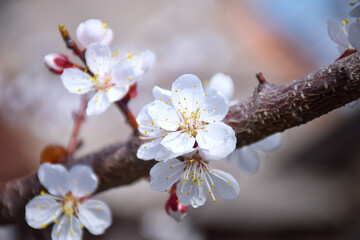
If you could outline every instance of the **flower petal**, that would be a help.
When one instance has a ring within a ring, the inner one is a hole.
[[[107,27],[104,29],[103,38],[100,43],[104,45],[110,45],[111,41],[112,43],[113,35],[114,35],[113,30]]]
[[[172,85],[171,93],[172,97],[172,102],[175,109],[180,109],[181,112],[195,112],[198,108],[202,106],[205,100],[205,96],[202,85],[200,79],[196,76],[192,74],[184,74],[177,79]]]
[[[110,102],[114,102],[118,101],[124,97],[127,93],[129,89],[129,86],[125,84],[116,84],[116,85],[111,87],[106,93],[107,97],[109,101]]]
[[[53,222],[57,218],[61,215],[62,209],[61,202],[56,201],[54,197],[48,194],[46,194],[41,196],[37,196],[28,203],[25,208],[26,214],[25,218],[28,225],[35,229],[39,229],[44,228],[49,224]]]
[[[230,101],[231,97],[232,98],[234,91],[234,84],[230,76],[226,75],[222,73],[218,73],[211,77],[208,87],[209,90],[214,90],[220,95],[225,98],[226,101]]]
[[[81,240],[83,232],[82,231],[80,222],[78,218],[73,215],[69,217],[65,215],[63,215],[60,220],[59,220],[53,225],[51,236],[52,240]]]
[[[163,89],[157,86],[156,85],[153,89],[152,94],[153,92],[153,97],[157,100],[161,101],[167,104],[171,104],[171,92],[168,90]]]
[[[139,126],[139,132],[144,135],[151,137],[155,137],[164,136],[165,134],[165,130],[159,128],[161,127],[154,122],[152,118],[148,113],[148,110],[149,104],[142,108],[136,119]]]
[[[358,6],[354,8],[350,11],[349,16],[353,17],[358,18],[360,17],[360,6]]]
[[[167,134],[162,141],[161,144],[163,146],[170,151],[174,153],[178,156],[182,155],[189,152],[193,151],[194,149],[193,147],[195,143],[195,138],[191,136],[187,133],[177,132],[174,132]]]
[[[134,76],[134,73],[129,63],[125,61],[122,61],[120,64],[115,62],[116,63],[113,63],[111,70],[111,76],[116,80],[114,80],[116,85],[121,85],[129,87],[131,84],[135,83],[138,79],[138,77]]]
[[[60,77],[63,83],[65,88],[70,92],[76,94],[83,94],[93,90],[93,84],[90,79],[91,76],[87,73],[76,68],[65,68],[63,72]]]
[[[348,30],[348,34],[349,40],[351,44],[356,50],[360,50],[360,22],[356,21],[356,22],[351,23]]]
[[[211,169],[209,172],[211,180],[214,185],[214,189],[217,194],[222,198],[226,200],[232,200],[236,198],[239,194],[240,189],[238,184],[236,180],[228,173],[215,169]]]
[[[200,109],[200,119],[205,122],[210,123],[217,122],[223,120],[227,114],[229,109],[229,105],[226,100],[215,92],[213,91],[212,91],[208,93],[206,98],[205,99],[205,104],[203,108],[204,109]]]
[[[201,156],[205,159],[210,160],[220,160],[225,158],[232,152],[233,152],[236,146],[236,139],[235,134],[232,128],[224,123],[220,122],[215,123],[206,125],[203,129],[199,130],[198,131],[196,138],[199,148],[199,152]]]
[[[255,143],[251,145],[258,149],[265,152],[269,152],[277,150],[280,147],[281,143],[281,133],[276,133],[256,143]]]
[[[145,143],[140,146],[137,152],[137,156],[139,159],[146,160],[150,160],[155,159],[161,148],[163,148],[164,147],[160,144],[162,140],[162,138],[159,138]]]
[[[111,212],[109,208],[106,204],[101,201],[95,200],[88,200],[78,206],[78,210],[77,214],[80,221],[82,225],[84,225],[88,231],[94,235],[99,235],[104,233],[107,228],[111,225],[112,221]]]
[[[98,186],[98,178],[97,176],[89,166],[83,165],[75,165],[70,169],[69,174],[70,172],[70,177],[71,191],[73,195],[79,198],[80,198],[91,195],[94,193]]]
[[[173,107],[162,102],[158,100],[156,100],[148,105],[148,113],[154,121],[157,124],[164,129],[170,131],[174,131],[178,129],[180,122],[179,116],[178,115]]]
[[[77,38],[80,43],[84,48],[88,47],[91,43],[100,43],[100,42],[107,45],[111,43],[112,37],[112,33],[111,29],[107,28],[105,28],[101,20],[95,19],[90,19],[86,21],[81,23],[78,27],[76,31],[76,34]]]
[[[70,188],[70,177],[69,173],[65,167],[60,164],[56,164],[44,163],[39,168],[38,173],[38,177],[41,184],[47,189],[50,194],[57,196],[64,196],[69,192]]]
[[[164,162],[160,162],[153,166],[150,171],[151,180],[150,185],[153,190],[157,190],[162,192],[166,192],[170,190],[173,185],[177,182],[184,172],[185,164],[176,159],[169,159],[168,161]]]
[[[350,43],[347,37],[344,33],[341,28],[338,24],[331,20],[330,19],[327,23],[327,28],[329,37],[336,43],[346,48],[348,48],[350,47]]]
[[[235,159],[241,168],[251,175],[255,174],[258,170],[259,169],[260,161],[259,157],[257,153],[253,148],[246,146],[236,150],[230,157],[231,159]]]
[[[85,53],[86,64],[87,64],[90,70],[94,75],[98,75],[103,76],[107,73],[109,72],[111,65],[111,57],[110,59],[111,52],[108,46],[100,44],[101,43],[91,43],[93,44],[89,45]]]
[[[95,115],[103,113],[106,109],[107,110],[111,103],[107,97],[105,92],[98,90],[95,95],[89,100],[88,105],[86,111],[87,115]]]
[[[138,54],[137,54],[128,59],[128,61],[130,64],[136,76],[141,77],[144,73],[148,71],[149,69],[153,64],[155,60],[155,55],[152,51],[148,50],[146,50]]]

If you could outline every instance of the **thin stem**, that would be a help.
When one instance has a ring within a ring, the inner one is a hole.
[[[88,99],[86,96],[82,96],[79,110],[78,111],[76,116],[75,123],[71,136],[69,141],[68,150],[70,157],[75,152],[78,147],[79,144],[78,137],[80,130],[82,124],[85,118],[85,114],[87,106]]]
[[[71,49],[83,62],[85,65],[86,67],[86,62],[84,52],[83,50],[79,50],[81,49],[77,46],[76,42],[73,41],[68,32],[66,28],[61,24],[59,24],[59,29],[62,37],[65,42],[67,48]]]
[[[115,102],[119,109],[122,111],[126,118],[128,123],[132,128],[134,132],[134,133],[138,131],[138,124],[135,117],[131,111],[128,106],[128,101],[124,98],[125,99]]]

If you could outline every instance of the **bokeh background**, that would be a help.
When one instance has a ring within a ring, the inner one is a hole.
[[[336,46],[327,36],[326,21],[332,19],[340,23],[351,9],[347,0],[303,0],[299,1],[277,0],[116,0],[109,1],[81,0],[72,1],[20,0],[0,0],[0,180],[4,181],[32,173],[38,168],[40,152],[44,146],[52,143],[67,145],[73,124],[71,114],[79,106],[79,97],[68,93],[62,85],[59,77],[51,73],[44,67],[43,58],[46,54],[59,52],[70,55],[58,33],[58,24],[63,23],[74,37],[78,23],[90,18],[98,18],[108,23],[115,33],[112,49],[136,52],[149,48],[158,55],[155,65],[139,85],[138,96],[130,105],[137,114],[142,106],[152,100],[151,89],[155,84],[168,89],[177,77],[185,73],[194,73],[205,81],[219,71],[231,76],[235,83],[235,98],[241,100],[252,94],[257,84],[254,73],[263,72],[268,81],[275,84],[285,84],[332,62],[339,56]],[[86,234],[84,239],[142,239],[159,240],[248,239],[252,240],[277,239],[360,239],[360,193],[358,184],[360,179],[360,114],[356,106],[339,109],[310,123],[284,132],[281,149],[268,155],[263,154],[259,172],[253,176],[246,174],[233,163],[223,162],[217,165],[221,169],[229,172],[238,180],[241,190],[239,197],[232,202],[219,199],[216,203],[210,202],[195,210],[190,208],[187,218],[179,225],[165,214],[164,207],[168,194],[150,190],[148,182],[141,180],[130,186],[113,189],[97,196],[109,204],[113,211],[114,223],[105,235],[97,237]],[[83,155],[112,143],[126,139],[130,132],[121,115],[113,105],[106,113],[88,118],[80,134],[86,143],[77,154]],[[0,240],[25,239],[39,239],[27,227],[7,226],[0,228]]]

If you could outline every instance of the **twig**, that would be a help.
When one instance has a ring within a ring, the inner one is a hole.
[[[81,49],[77,46],[76,42],[73,41],[68,32],[66,28],[61,24],[59,24],[59,29],[62,37],[65,42],[67,48],[71,49],[83,62],[85,65],[86,67],[86,62],[85,58],[84,51],[80,50]]]
[[[128,104],[131,98],[133,98],[132,94],[133,95],[136,95],[136,88],[137,88],[136,84],[135,84],[131,86],[127,94],[124,98],[119,101],[115,102],[115,103],[118,107],[123,113],[128,123],[131,127],[133,130],[134,135],[138,130],[138,124],[135,117],[131,111],[128,106]]]
[[[247,145],[262,139],[276,132],[281,132],[296,126],[304,124],[348,103],[360,98],[360,53],[357,52],[326,67],[288,84],[278,86],[267,83],[261,84],[251,97],[231,107],[225,120],[235,131],[237,139],[237,147]],[[100,179],[99,192],[115,187],[132,183],[147,175],[156,161],[144,161],[137,159],[136,154],[141,142],[136,135],[132,135],[127,141],[107,147],[78,159],[66,158],[62,161],[69,167],[78,163],[86,164],[92,167]],[[29,200],[40,192],[41,187],[35,172],[34,174],[4,183],[0,187],[0,223],[5,224],[24,221],[24,207]]]
[[[78,112],[77,111],[74,127],[69,141],[68,148],[68,152],[69,156],[72,156],[78,147],[79,146],[79,142],[78,137],[80,129],[85,118],[85,116],[88,100],[87,96],[83,95],[81,98],[80,106]]]

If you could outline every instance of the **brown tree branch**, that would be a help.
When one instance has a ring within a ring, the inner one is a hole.
[[[267,83],[262,75],[257,76],[260,82],[253,95],[242,102],[231,107],[225,122],[234,128],[238,140],[237,147],[247,145],[262,139],[276,132],[281,132],[287,129],[304,124],[352,101],[360,98],[360,52],[340,60],[331,65],[285,85],[278,86]],[[136,153],[141,142],[134,134],[127,141],[107,147],[78,159],[70,157],[63,159],[63,163],[69,166],[80,163],[90,165],[98,175],[100,180],[99,192],[115,187],[132,183],[148,174],[155,161],[144,161],[137,159]],[[41,191],[41,186],[35,173],[25,177],[3,183],[0,187],[0,223],[5,224],[24,221],[24,208],[27,202]]]

